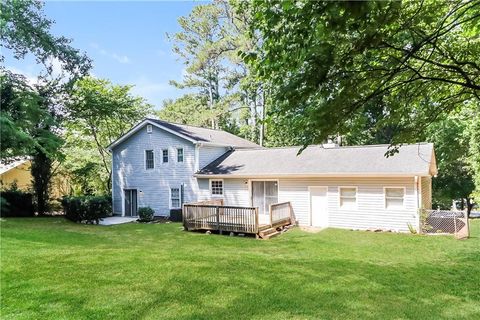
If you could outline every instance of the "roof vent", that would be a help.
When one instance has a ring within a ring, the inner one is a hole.
[[[149,124],[147,126],[147,133],[152,133],[152,126],[153,125]]]

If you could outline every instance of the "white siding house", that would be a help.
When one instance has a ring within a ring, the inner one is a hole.
[[[179,207],[184,203],[221,198],[226,206],[259,207],[259,221],[266,220],[270,203],[291,202],[296,221],[299,225],[356,229],[378,228],[398,231],[408,231],[409,226],[419,229],[419,208],[431,208],[431,177],[436,174],[435,158],[432,144],[425,143],[401,146],[395,156],[385,157],[388,147],[383,145],[355,147],[310,146],[299,154],[300,147],[280,148],[264,148],[222,131],[175,124],[148,118],[111,145],[112,161],[113,206],[115,214],[135,215],[137,206],[151,206],[158,215],[169,215],[170,210]],[[177,155],[180,148],[182,156]]]

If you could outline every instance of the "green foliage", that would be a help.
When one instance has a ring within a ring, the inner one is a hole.
[[[75,222],[97,223],[98,225],[100,219],[104,217],[112,215],[111,198],[108,196],[81,196],[79,197],[64,197],[61,202],[66,218]]]
[[[53,73],[53,62],[54,58],[61,62],[63,71],[67,71],[74,78],[87,74],[91,66],[91,61],[87,56],[76,49],[70,46],[71,40],[64,37],[58,37],[51,34],[51,28],[53,21],[45,17],[43,13],[43,2],[34,0],[7,0],[0,2],[0,27],[2,31],[0,34],[0,39],[2,43],[2,47],[12,50],[15,58],[20,59],[24,58],[27,53],[32,53],[35,57],[38,63],[42,64],[46,67],[49,74]],[[0,61],[4,61],[3,54]]]
[[[380,128],[394,127],[393,134],[386,138],[394,143],[410,142],[422,139],[425,128],[441,114],[446,115],[466,102],[479,101],[478,92],[480,88],[480,68],[477,61],[480,51],[478,36],[480,21],[478,1],[428,1],[378,2],[288,1],[257,1],[236,3],[238,11],[252,11],[251,34],[260,34],[263,43],[259,49],[244,52],[242,56],[254,69],[258,77],[268,87],[273,99],[269,112],[276,115],[277,124],[281,121],[291,134],[300,133],[298,139],[304,144],[323,142],[327,137],[350,133],[359,115],[367,113],[372,104],[381,102]]]
[[[111,169],[111,156],[106,148],[116,139],[127,132],[130,128],[145,117],[152,111],[152,107],[142,98],[133,96],[131,92],[132,86],[115,85],[107,80],[85,77],[74,84],[67,107],[68,115],[64,123],[66,131],[64,136],[66,141],[63,151],[66,157],[63,166],[71,177],[77,194],[108,194],[110,189]]]
[[[433,208],[438,206],[445,209],[449,209],[452,204],[452,200],[463,199],[470,201],[472,192],[475,188],[473,175],[474,173],[469,165],[470,137],[470,133],[467,128],[480,120],[478,116],[472,117],[466,108],[464,112],[451,115],[430,125],[427,130],[428,140],[435,143],[435,148],[436,160],[438,168],[438,176],[433,179]]]
[[[174,86],[195,90],[195,94],[188,94],[174,102],[167,100],[164,111],[160,110],[160,117],[171,121],[222,129],[257,142],[263,139],[263,132],[262,123],[264,103],[263,87],[250,73],[246,65],[238,56],[238,52],[247,50],[255,46],[257,40],[247,32],[248,26],[249,14],[237,15],[231,8],[227,1],[218,0],[211,3],[195,6],[189,15],[178,19],[181,31],[169,36],[173,43],[173,51],[179,56],[186,66],[184,77],[181,82],[171,81]]]
[[[148,222],[153,220],[155,211],[150,207],[142,207],[138,208],[139,221],[144,222]]]
[[[47,86],[34,88],[28,85],[24,77],[10,72],[5,72],[0,77],[0,102],[2,107],[0,111],[0,131],[1,147],[0,156],[2,159],[32,154],[37,148],[47,154],[55,154],[62,140],[53,132],[49,128],[55,125],[56,122],[48,107],[48,97],[41,94]]]
[[[175,100],[165,100],[163,103],[163,107],[157,112],[157,116],[163,120],[173,122],[184,124],[207,127],[210,126],[211,112],[207,105],[207,101],[205,97],[197,94],[187,94]]]
[[[35,213],[33,202],[33,195],[29,193],[16,189],[14,186],[9,189],[0,191],[0,202],[1,206],[0,211],[0,215],[3,217],[33,217]]]

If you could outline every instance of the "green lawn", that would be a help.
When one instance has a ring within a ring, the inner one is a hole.
[[[480,319],[480,221],[472,221],[472,238],[462,242],[446,236],[429,237],[404,234],[375,233],[330,229],[314,234],[296,229],[271,240],[263,241],[248,238],[208,235],[181,231],[181,224],[132,224],[107,227],[74,224],[59,218],[1,219],[1,319],[105,319],[130,319],[135,318],[158,319],[203,319],[226,318],[277,319],[367,319],[371,318],[384,319]]]

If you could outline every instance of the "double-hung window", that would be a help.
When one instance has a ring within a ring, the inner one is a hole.
[[[162,162],[164,163],[168,163],[169,158],[169,154],[168,149],[163,149],[162,152]]]
[[[180,208],[181,199],[180,188],[172,188],[170,189],[171,207],[172,209],[176,209]]]
[[[210,180],[210,185],[211,195],[214,196],[220,197],[223,196],[223,180]]]
[[[402,187],[385,187],[384,193],[385,195],[385,208],[388,209],[401,209],[404,207],[404,203],[405,189]]]
[[[154,154],[153,150],[145,150],[145,168],[148,169],[154,169]]]
[[[177,162],[183,162],[184,160],[184,152],[183,148],[177,148]]]
[[[357,188],[355,187],[340,187],[339,190],[339,196],[340,208],[345,209],[353,209],[357,207]]]

